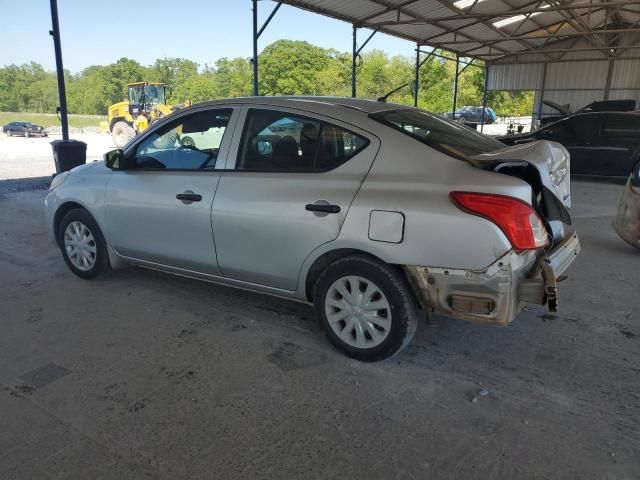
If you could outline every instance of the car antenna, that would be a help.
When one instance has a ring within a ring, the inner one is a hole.
[[[406,83],[392,90],[385,95],[378,98],[377,101],[382,102],[386,102],[388,97],[399,90],[407,86],[409,86],[409,83]]]

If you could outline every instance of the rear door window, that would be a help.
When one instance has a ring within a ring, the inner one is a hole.
[[[348,160],[359,152],[368,144],[368,140],[341,127],[316,119],[300,116],[285,112],[262,109],[249,109],[242,138],[241,148],[236,167],[239,170],[266,171],[325,171],[335,168]]]

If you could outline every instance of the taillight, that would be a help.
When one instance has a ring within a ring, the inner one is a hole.
[[[540,248],[549,245],[548,233],[542,220],[532,207],[522,200],[512,197],[502,195],[473,192],[454,191],[449,195],[452,202],[463,211],[485,218],[498,226],[503,231],[515,250],[527,250]]]

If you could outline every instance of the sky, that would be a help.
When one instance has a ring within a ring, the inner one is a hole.
[[[151,65],[156,58],[181,57],[195,61],[201,65],[212,64],[221,57],[250,57],[252,53],[252,17],[251,0],[110,0],[58,0],[58,5],[64,68],[76,73],[91,65],[111,63],[122,57],[132,58],[144,65]],[[26,63],[32,61],[40,63],[48,70],[56,70],[52,37],[48,33],[51,28],[49,0],[0,0],[0,66]],[[352,29],[350,24],[311,13],[284,4],[259,39],[259,50],[279,39],[304,40],[325,48],[333,48],[347,52],[351,51]],[[408,41],[377,33],[364,49],[381,49],[392,55],[414,56],[415,45]],[[259,28],[276,4],[270,0],[262,0],[258,3]],[[358,38],[361,44],[371,31],[361,29]]]

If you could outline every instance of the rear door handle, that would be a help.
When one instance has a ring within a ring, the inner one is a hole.
[[[193,192],[189,190],[188,190],[184,192],[176,195],[176,198],[186,204],[192,203],[193,202],[197,202],[202,200],[202,196],[200,194],[196,194]]]
[[[340,206],[336,205],[326,204],[319,204],[313,203],[315,204],[307,204],[305,208],[307,211],[316,212],[331,213],[336,214],[340,212],[341,210]]]

